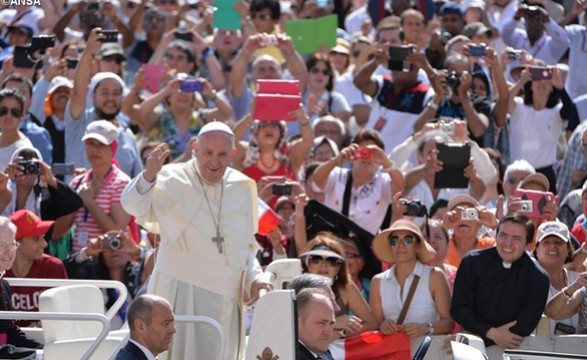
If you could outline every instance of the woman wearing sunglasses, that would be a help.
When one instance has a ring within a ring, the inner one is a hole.
[[[334,69],[327,55],[315,54],[306,61],[306,66],[308,70],[308,79],[306,87],[302,97],[303,104],[308,110],[308,115],[313,119],[330,114],[347,124],[351,114],[351,109],[347,101],[343,95],[333,90],[334,86]]]
[[[2,129],[0,136],[0,171],[3,171],[11,161],[12,155],[18,150],[25,147],[34,147],[30,141],[19,129],[24,113],[24,98],[20,91],[16,89],[2,89],[0,92],[0,129]]]
[[[340,309],[336,312],[335,333],[335,339],[358,334],[365,331],[377,329],[378,325],[368,304],[362,296],[360,291],[350,277],[345,259],[343,249],[337,237],[330,233],[322,232],[307,244],[306,251],[300,255],[304,272],[325,276],[333,280],[332,289],[335,295],[337,303]]]
[[[373,250],[375,254],[381,261],[394,264],[390,269],[374,277],[371,284],[370,304],[381,331],[386,334],[402,332],[411,337],[430,335],[450,334],[454,327],[454,322],[450,316],[450,291],[448,282],[442,270],[423,264],[435,259],[435,251],[424,239],[418,227],[410,221],[404,220],[398,220],[388,229],[377,235],[373,241]]]

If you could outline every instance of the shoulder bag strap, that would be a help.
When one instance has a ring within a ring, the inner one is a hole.
[[[397,321],[397,324],[402,324],[405,319],[407,312],[413,297],[419,281],[420,277],[421,276],[415,275],[405,302],[403,306]]]
[[[352,170],[349,170],[344,192],[343,197],[342,214],[347,217],[349,216],[350,205],[350,201],[352,188]],[[342,172],[345,169],[341,169]]]

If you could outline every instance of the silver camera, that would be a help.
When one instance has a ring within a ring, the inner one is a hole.
[[[522,200],[520,201],[521,205],[519,212],[525,213],[532,212],[533,212],[533,204],[531,200]]]
[[[477,209],[473,208],[467,208],[463,210],[461,214],[461,219],[464,220],[477,220],[479,219],[479,215]]]
[[[119,235],[114,233],[110,233],[106,235],[104,239],[104,248],[112,249],[116,250],[121,248],[122,244],[121,240]]]
[[[442,122],[440,125],[442,132],[452,137],[454,135],[455,131],[455,126],[454,122]]]

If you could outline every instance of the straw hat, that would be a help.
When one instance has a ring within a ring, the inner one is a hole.
[[[413,222],[406,220],[398,220],[391,225],[391,227],[376,235],[373,241],[372,246],[373,251],[379,260],[389,263],[394,263],[395,261],[391,249],[392,248],[389,242],[389,237],[393,232],[402,230],[411,232],[414,235],[419,239],[421,245],[417,256],[419,261],[425,263],[431,261],[435,258],[436,254],[435,250],[425,240],[419,228]]]

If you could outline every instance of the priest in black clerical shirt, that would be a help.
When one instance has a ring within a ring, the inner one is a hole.
[[[530,335],[536,327],[546,306],[549,288],[549,279],[546,273],[526,251],[529,244],[533,241],[534,227],[525,216],[517,213],[504,217],[499,224],[495,248],[472,251],[464,257],[457,272],[452,300],[451,313],[453,319],[462,325],[463,329],[483,338],[487,347],[496,344],[506,349],[517,348],[526,336]]]

